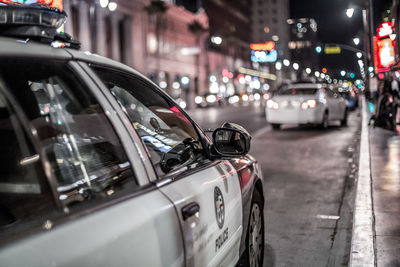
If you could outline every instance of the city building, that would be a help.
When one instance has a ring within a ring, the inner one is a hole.
[[[253,0],[252,9],[252,23],[251,32],[252,42],[261,43],[268,41],[274,41],[276,44],[276,49],[278,53],[278,60],[289,59],[290,61],[290,56],[288,48],[289,36],[289,28],[286,21],[289,17],[289,0]]]
[[[298,69],[302,70],[311,69],[312,71],[316,71],[320,69],[319,62],[319,55],[322,51],[322,48],[318,46],[319,44],[317,33],[317,24],[314,19],[310,18],[302,18],[298,19],[288,19],[287,24],[289,25],[290,33],[290,40],[288,43],[288,47],[290,51],[292,62],[292,64],[298,64]],[[298,77],[302,73],[298,73]]]

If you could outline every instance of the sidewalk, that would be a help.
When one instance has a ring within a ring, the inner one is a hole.
[[[399,137],[400,129],[398,126],[398,132],[389,131],[381,128],[370,128],[369,136],[371,157],[371,164],[373,207],[373,211],[375,219],[375,253],[377,266],[400,266],[400,135]]]
[[[368,125],[368,121],[371,115],[363,100],[362,112],[363,116],[363,121],[360,151],[359,175],[357,183],[357,188],[355,208],[353,220],[353,233],[350,258],[350,266],[381,266],[390,267],[400,266],[400,126],[397,127],[397,132],[390,131],[377,127],[373,128]]]

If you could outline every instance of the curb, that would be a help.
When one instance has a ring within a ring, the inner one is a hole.
[[[362,97],[362,126],[360,148],[359,169],[357,182],[356,193],[353,217],[353,225],[349,266],[375,266],[374,235],[374,222],[372,202],[372,182],[371,178],[370,161],[369,132],[367,109],[365,97]]]

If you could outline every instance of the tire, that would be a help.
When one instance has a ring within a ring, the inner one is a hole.
[[[256,189],[253,194],[247,231],[246,238],[246,249],[244,254],[245,258],[245,266],[252,267],[262,267],[264,259],[265,235],[264,217],[263,208],[263,201],[261,195]]]
[[[329,112],[325,111],[323,116],[322,121],[320,125],[321,128],[323,129],[327,129],[329,125],[328,117],[328,113]]]
[[[342,127],[347,126],[348,114],[348,109],[346,108],[344,112],[344,116],[342,120],[341,119],[340,124]]]
[[[280,127],[281,125],[276,123],[272,123],[271,125],[273,129],[277,130],[281,128]]]

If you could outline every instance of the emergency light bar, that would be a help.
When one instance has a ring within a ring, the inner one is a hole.
[[[0,26],[11,26],[32,25],[56,28],[59,28],[66,20],[66,14],[62,10],[62,0],[55,1],[57,0],[0,0]]]

